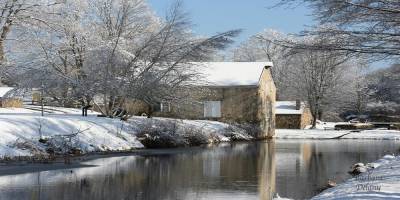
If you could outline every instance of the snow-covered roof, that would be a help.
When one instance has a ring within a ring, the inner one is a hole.
[[[14,89],[13,87],[0,87],[0,98],[4,97],[7,93]]]
[[[204,81],[207,82],[207,85],[224,86],[229,86],[252,85],[258,85],[260,77],[265,66],[273,67],[273,62],[204,62],[202,63],[198,63],[202,68],[201,72],[204,74]]]
[[[275,104],[275,109],[276,107],[275,113],[278,114],[296,115],[299,115],[303,113],[305,105],[302,101],[301,105],[300,110],[296,110],[296,101],[277,101]]]

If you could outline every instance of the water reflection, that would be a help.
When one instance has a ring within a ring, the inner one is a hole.
[[[277,167],[277,192],[282,196],[300,199],[306,199],[316,195],[326,185],[328,180],[332,180],[338,183],[342,182],[350,177],[348,173],[350,166],[357,162],[372,162],[382,157],[387,154],[399,153],[400,142],[396,141],[357,140],[334,140],[312,141],[295,141],[287,140],[277,142],[277,154],[276,159]]]
[[[327,183],[328,179],[340,181],[348,177],[346,173],[350,165],[356,162],[369,162],[377,159],[386,153],[398,151],[399,142],[391,141],[355,141],[351,140],[331,141],[315,141],[279,140],[265,142],[226,144],[217,147],[170,150],[156,151],[149,155],[143,156],[129,156],[97,159],[83,163],[94,167],[48,171],[4,176],[0,176],[0,199],[147,199],[238,199],[270,199],[277,192],[282,196],[299,199],[308,198],[318,193],[318,189]]]

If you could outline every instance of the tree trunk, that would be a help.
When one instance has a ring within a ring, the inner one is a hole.
[[[316,123],[318,119],[319,110],[319,106],[317,102],[316,104],[311,106],[311,113],[313,118],[312,123],[311,129],[315,129],[316,127]]]
[[[314,112],[316,111],[312,112],[312,118],[313,116],[312,123],[311,129],[315,129],[316,128],[317,116],[316,112]]]
[[[0,85],[4,85],[2,84],[3,80],[3,71],[4,73],[3,69],[4,71],[3,63],[5,59],[4,50],[4,40],[0,38]]]
[[[3,66],[5,59],[4,44],[8,34],[9,34],[11,30],[12,20],[8,18],[5,25],[4,24],[2,28],[0,31],[1,32],[0,37],[0,85],[2,85],[4,73],[4,66]]]
[[[0,65],[3,63],[4,59],[4,43],[2,39],[0,39]]]

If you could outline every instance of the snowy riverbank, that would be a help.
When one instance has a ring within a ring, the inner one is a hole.
[[[15,108],[16,109],[1,109],[0,111],[0,130],[1,134],[0,141],[0,157],[31,156],[46,154],[48,147],[39,141],[40,138],[48,139],[50,138],[54,139],[54,144],[52,148],[57,145],[62,149],[64,139],[68,141],[75,148],[79,148],[84,153],[90,152],[115,151],[125,151],[134,148],[141,148],[143,146],[132,133],[135,127],[120,120],[116,119],[98,118],[93,114],[87,117],[81,117],[76,110],[68,109],[62,109],[63,115],[58,112],[46,113],[44,117],[41,116],[39,111]],[[68,137],[76,134],[70,142]]]
[[[374,166],[370,168],[369,167],[368,171],[361,174],[333,188],[327,190],[312,199],[319,200],[342,199],[400,199],[400,156],[395,157],[395,156],[388,155],[383,158],[366,166]]]
[[[277,129],[276,132],[275,138],[282,139],[364,139],[387,140],[400,140],[400,131],[394,130],[364,130],[360,131],[340,130],[341,131],[333,130],[329,130],[307,129],[302,130],[286,129]]]
[[[77,150],[81,153],[98,152],[125,151],[140,148],[144,148],[143,142],[139,141],[138,135],[147,136],[154,140],[158,139],[160,135],[151,135],[151,130],[155,130],[164,135],[169,133],[171,127],[162,127],[162,125],[173,125],[174,129],[173,137],[178,136],[185,139],[188,135],[179,135],[182,130],[187,130],[186,132],[194,132],[198,134],[191,138],[195,142],[199,143],[228,142],[234,140],[248,140],[252,139],[243,128],[239,128],[234,126],[218,122],[211,121],[189,120],[177,120],[161,118],[150,119],[142,117],[133,117],[127,122],[116,119],[97,117],[95,112],[89,112],[89,117],[81,117],[79,109],[47,107],[44,118],[40,114],[40,108],[31,106],[24,108],[0,108],[0,158],[5,159],[9,159],[15,157],[46,155],[50,152],[56,152],[65,151],[65,148]]]

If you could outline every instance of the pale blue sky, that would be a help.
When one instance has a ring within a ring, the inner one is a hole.
[[[310,10],[306,7],[302,6],[298,6],[293,9],[286,9],[282,7],[271,9],[269,9],[279,1],[275,0],[182,0],[184,6],[184,10],[189,13],[193,23],[195,24],[194,31],[201,35],[211,35],[219,32],[223,32],[232,29],[243,29],[243,33],[237,38],[238,42],[244,41],[250,36],[262,31],[267,28],[272,28],[287,33],[296,33],[304,29],[307,25],[311,25],[313,23]],[[147,0],[159,16],[164,16],[170,5],[176,1],[174,0]]]

